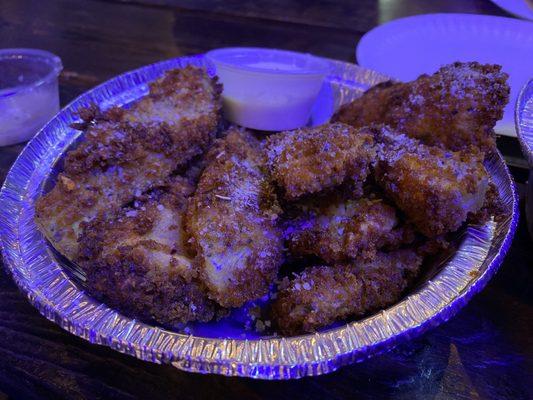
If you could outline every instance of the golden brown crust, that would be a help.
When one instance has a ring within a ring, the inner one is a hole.
[[[314,193],[337,186],[349,180],[359,185],[363,183],[369,172],[369,167],[374,156],[372,136],[364,129],[356,130],[345,124],[337,123],[311,128],[303,128],[298,130],[283,132],[268,137],[266,146],[268,158],[268,163],[274,179],[283,190],[286,198],[290,200],[294,200],[306,194]]]
[[[209,290],[210,296],[224,307],[235,307],[265,295],[274,279],[282,260],[282,242],[277,223],[279,208],[271,186],[269,178],[264,169],[264,155],[257,140],[248,132],[234,128],[212,148],[207,157],[210,162],[202,174],[195,194],[190,200],[186,218],[186,227],[191,237],[191,245],[197,253],[196,261],[201,272],[201,278]]]
[[[423,259],[411,250],[399,250],[389,253],[378,252],[376,258],[371,262],[355,261],[351,263],[330,266],[317,266],[309,268],[291,280],[283,282],[276,300],[272,306],[272,317],[280,331],[286,335],[293,335],[315,331],[336,321],[352,317],[360,317],[366,314],[389,306],[399,300],[404,291],[417,274]]]
[[[129,109],[112,108],[104,113],[94,106],[80,112],[85,122],[81,124],[85,129],[83,140],[76,149],[69,151],[65,160],[64,172],[60,174],[59,182],[50,192],[38,199],[36,206],[36,220],[44,234],[50,239],[57,249],[71,259],[77,258],[79,223],[116,211],[120,207],[151,188],[161,185],[173,170],[187,163],[195,156],[202,153],[213,141],[219,121],[220,99],[220,85],[202,70],[194,67],[171,71],[151,85],[150,94],[140,100]]]
[[[77,257],[78,246],[77,239],[80,233],[80,224],[84,221],[88,221],[98,216],[105,216],[114,212],[123,205],[152,187],[162,185],[166,178],[173,170],[173,160],[162,158],[154,158],[150,160],[144,160],[142,170],[137,170],[135,164],[113,167],[106,170],[104,174],[70,177],[62,172],[59,176],[58,182],[52,190],[38,200],[36,204],[36,218],[41,230],[60,252],[72,260]]]
[[[217,309],[216,304],[208,299],[205,290],[199,282],[192,260],[186,253],[182,223],[182,216],[185,211],[186,199],[195,189],[185,180],[177,176],[164,188],[159,189],[134,202],[133,206],[119,211],[112,217],[103,218],[99,217],[84,225],[80,239],[80,255],[79,262],[86,272],[88,288],[93,295],[128,314],[145,320],[156,321],[166,326],[178,327],[189,321],[207,321],[213,318]]]
[[[497,220],[500,218],[506,218],[509,214],[500,196],[497,188],[493,182],[489,182],[489,183],[483,206],[480,210],[475,213],[468,214],[468,222],[476,224],[482,224],[489,220],[492,216]]]
[[[427,146],[404,135],[394,134],[386,128],[381,128],[377,138],[378,162],[375,168],[375,180],[384,192],[406,216],[407,220],[416,226],[419,231],[430,238],[457,230],[467,219],[468,215],[478,212],[484,203],[489,181],[488,174],[483,165],[483,156],[475,150],[456,152],[446,151],[436,147]]]
[[[496,123],[503,115],[503,110],[509,99],[510,89],[506,82],[508,75],[502,72],[499,65],[480,64],[476,62],[462,63],[457,62],[440,68],[434,75],[422,75],[414,81],[406,83],[394,82],[386,82],[369,89],[363,96],[344,106],[334,115],[333,120],[349,124],[357,128],[375,123],[383,123],[400,132],[417,139],[429,145],[437,145],[450,150],[465,150],[474,145],[485,152],[495,148],[495,137],[493,129]]]
[[[458,228],[464,221],[485,219],[495,213],[498,195],[489,185],[482,152],[493,147],[492,128],[509,96],[505,78],[498,67],[456,63],[408,84],[387,82],[370,89],[361,99],[342,109],[336,118],[358,128],[340,122],[271,135],[263,144],[249,131],[232,128],[204,155],[219,128],[220,86],[203,71],[192,67],[176,70],[150,85],[150,94],[127,109],[115,107],[103,112],[94,106],[80,111],[85,140],[65,157],[65,167],[52,191],[36,202],[37,223],[58,249],[84,267],[90,293],[130,315],[176,328],[190,321],[208,321],[221,313],[264,296],[274,282],[283,259],[283,238],[279,218],[281,211],[272,181],[276,182],[287,200],[285,238],[292,256],[317,256],[333,266],[310,267],[290,281],[285,277],[271,311],[282,334],[312,332],[340,319],[359,317],[397,302],[418,272],[423,257],[433,255],[447,245],[445,234]],[[464,150],[455,152],[425,145],[396,131],[404,131],[429,144]],[[432,239],[414,244],[414,228]],[[390,122],[397,130],[367,123]],[[367,177],[375,186],[362,188]],[[410,249],[396,250],[407,243]]]
[[[359,257],[368,260],[372,259],[375,255],[377,250],[383,247],[392,248],[412,242],[414,238],[414,232],[410,227],[401,224],[395,209],[377,194],[371,193],[362,198],[357,199],[339,194],[332,194],[320,199],[311,199],[293,204],[294,211],[291,219],[287,223],[286,234],[288,247],[291,255],[315,255],[329,263],[340,262]]]

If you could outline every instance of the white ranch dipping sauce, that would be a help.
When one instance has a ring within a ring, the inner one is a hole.
[[[309,119],[311,110],[317,96],[308,96],[301,99],[296,96],[286,95],[287,96],[264,93],[254,96],[244,96],[240,98],[236,98],[229,96],[223,96],[223,107],[225,118],[242,126],[255,129],[271,131],[290,130],[306,125]]]
[[[319,92],[328,69],[328,62],[309,55],[285,51],[262,49],[235,48],[216,50],[207,54],[208,59],[214,63],[217,69],[217,74],[224,86],[223,96],[223,106],[225,117],[232,122],[248,128],[271,131],[288,130],[298,128],[307,124],[314,103]]]

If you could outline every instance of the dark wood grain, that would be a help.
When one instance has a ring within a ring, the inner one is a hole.
[[[533,329],[531,291],[533,250],[522,219],[521,225],[512,247],[499,273],[483,291],[453,319],[416,340],[365,362],[344,368],[330,375],[287,382],[271,382],[186,373],[171,367],[147,363],[89,343],[65,332],[44,318],[31,306],[4,272],[0,271],[0,399],[90,399],[178,398],[189,399],[234,398],[246,399],[345,398],[372,399],[529,399],[533,395],[530,384],[533,380]],[[402,16],[430,12],[476,12],[499,15],[508,15],[489,2],[480,0],[427,1],[423,0],[376,1],[234,0],[135,0],[131,1],[33,0],[0,0],[0,47],[37,47],[49,50],[61,56],[65,68],[59,81],[62,105],[88,89],[122,72],[166,58],[202,52],[220,46],[240,45],[267,46],[299,50],[353,62],[356,43],[364,33],[379,23]],[[23,146],[16,145],[0,149],[0,183]],[[522,175],[516,142],[503,140],[500,148],[515,162],[516,177]]]

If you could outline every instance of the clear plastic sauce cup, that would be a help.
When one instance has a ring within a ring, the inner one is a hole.
[[[223,108],[226,119],[245,127],[269,131],[289,130],[301,127],[308,123],[311,111],[325,77],[329,71],[329,62],[311,55],[288,51],[257,48],[224,48],[211,51],[206,54],[207,59],[216,67],[217,74],[224,87],[223,94]]]
[[[2,49],[0,53],[0,147],[26,141],[33,137],[59,110],[58,76],[62,69],[62,64],[60,58],[46,51],[34,49]]]

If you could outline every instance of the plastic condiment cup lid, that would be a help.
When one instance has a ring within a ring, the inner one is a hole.
[[[325,60],[321,59],[310,54],[301,53],[285,50],[263,48],[243,47],[217,49],[207,52],[206,56],[208,60],[216,65],[226,68],[249,72],[267,74],[302,75],[326,75],[329,71],[329,63]]]
[[[26,90],[33,89],[54,79],[59,75],[63,68],[62,63],[60,58],[52,53],[44,50],[36,49],[16,48],[0,49],[0,63],[3,64],[9,63],[10,60],[16,61],[25,60],[27,63],[42,64],[49,66],[49,70],[40,75],[36,78],[32,80],[23,82],[19,85],[5,87],[0,89],[0,97],[6,97]]]

